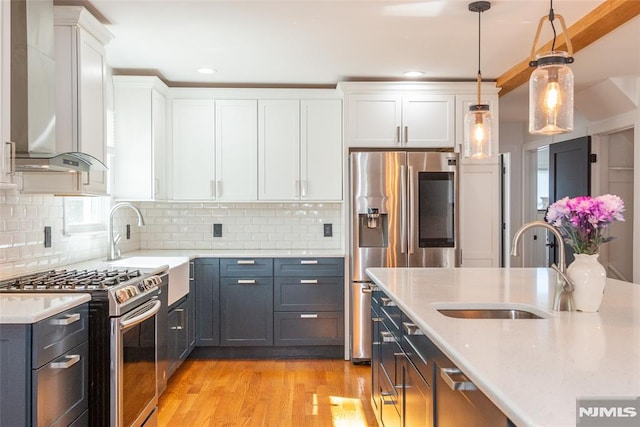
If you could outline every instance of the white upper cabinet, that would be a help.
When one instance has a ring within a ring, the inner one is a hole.
[[[348,146],[355,147],[438,148],[455,146],[455,95],[407,94],[395,92],[386,92],[381,94],[363,94],[355,93],[348,96]]]
[[[84,8],[79,6],[54,6],[56,70],[56,148],[57,152],[76,151],[87,153],[104,163],[106,158],[106,127],[105,92],[107,77],[107,70],[105,58],[105,46],[113,37],[100,22]],[[107,174],[103,171],[91,171],[79,180],[78,191],[96,194],[107,194]]]
[[[216,199],[222,201],[257,201],[257,161],[258,154],[257,131],[257,100],[215,100],[215,153]]]
[[[215,107],[214,99],[172,99],[172,120],[173,200],[215,200],[216,196],[215,153],[214,149],[215,137],[214,115]]]
[[[10,142],[10,49],[10,8],[11,2],[2,1],[0,4],[0,139],[0,188],[9,188],[13,187],[12,181],[13,167],[12,146]]]
[[[166,111],[166,103],[165,96],[167,89],[166,85],[156,77],[146,76],[114,76],[115,143],[114,178],[113,196],[120,199],[147,200],[163,200],[167,198]]]
[[[342,176],[343,160],[342,137],[342,102],[338,98],[330,100],[302,100],[300,104],[301,115],[300,120],[301,126],[300,175],[301,187],[300,192],[301,200],[342,201]]]
[[[300,171],[300,102],[296,100],[259,100],[258,105],[258,147],[259,153],[258,172],[259,200],[298,200],[301,194]]]

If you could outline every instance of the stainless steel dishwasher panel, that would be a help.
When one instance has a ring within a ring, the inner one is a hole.
[[[352,361],[355,363],[369,362],[371,358],[371,324],[370,320],[371,302],[370,283],[362,282],[355,282],[351,284],[351,307],[352,313],[351,320],[351,349]]]

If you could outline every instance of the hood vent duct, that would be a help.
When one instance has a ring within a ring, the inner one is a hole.
[[[84,153],[56,153],[55,97],[56,79],[55,62],[54,19],[53,0],[12,0],[11,5],[11,139],[16,145],[16,171],[61,171],[84,172],[91,170],[106,170],[105,165],[94,157]]]

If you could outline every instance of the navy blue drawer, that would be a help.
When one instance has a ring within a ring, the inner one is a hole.
[[[344,342],[344,316],[342,312],[276,312],[274,315],[274,345],[281,346],[328,345],[342,345]]]
[[[274,307],[275,311],[302,311],[306,310],[325,311],[342,311],[344,303],[344,279],[341,277],[323,277],[315,279],[289,277],[281,278],[275,278],[274,285]]]
[[[86,303],[73,308],[36,323],[33,326],[32,344],[33,348],[32,359],[33,368],[37,368],[48,362],[88,339],[88,306]]]
[[[220,277],[269,277],[273,275],[273,259],[269,258],[230,258],[226,259],[220,259]]]
[[[344,276],[344,258],[276,258],[274,261],[274,276],[279,277],[289,276],[290,277],[302,276],[307,277],[317,277]]]

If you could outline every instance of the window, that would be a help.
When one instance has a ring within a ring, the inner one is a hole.
[[[63,202],[64,234],[70,234],[105,231],[106,227],[109,197],[65,197]]]
[[[549,148],[547,146],[538,150],[537,155],[537,210],[542,211],[547,209],[549,202]]]

